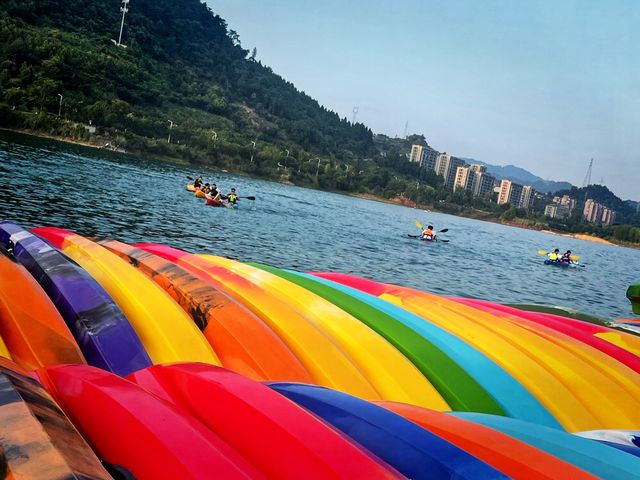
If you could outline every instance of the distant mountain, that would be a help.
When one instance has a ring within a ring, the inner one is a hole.
[[[479,163],[487,166],[487,171],[499,179],[507,179],[519,183],[533,186],[535,190],[545,193],[554,193],[561,190],[567,190],[572,188],[572,184],[568,182],[560,182],[545,180],[520,167],[512,165],[500,166],[489,164],[485,162],[470,158],[462,158],[468,163]]]

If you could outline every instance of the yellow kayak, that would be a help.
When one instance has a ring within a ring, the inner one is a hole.
[[[201,190],[197,189],[194,193],[195,197],[200,198],[206,198],[206,194]]]
[[[86,270],[109,294],[121,309],[137,333],[151,359],[155,363],[190,361],[221,365],[220,361],[210,345],[190,317],[156,284],[137,269],[96,243],[66,230],[50,227],[33,229],[34,233],[47,239]]]
[[[402,307],[453,333],[480,350],[499,364],[531,392],[557,419],[568,431],[577,431],[614,428],[640,428],[640,418],[637,407],[640,402],[640,377],[637,373],[599,351],[572,338],[553,332],[547,333],[540,329],[527,328],[519,324],[439,296],[398,286],[385,285],[386,289],[379,297]]]
[[[11,359],[10,353],[9,352],[4,342],[0,336],[0,357],[3,357],[7,359]]]
[[[204,274],[216,282],[219,289],[239,301],[263,320],[290,349],[310,374],[315,383],[352,394],[365,399],[381,399],[379,394],[362,373],[340,347],[321,330],[310,322],[290,306],[268,294],[265,290],[240,276],[209,261],[206,255],[200,256],[188,254],[176,260],[178,264],[197,274]]]
[[[196,189],[193,183],[190,183],[186,185],[186,189],[189,191],[195,191]]]
[[[340,308],[311,292],[286,280],[260,269],[235,261],[221,257],[207,255],[202,257],[212,264],[226,269],[245,278],[272,296],[290,305],[298,311],[309,321],[340,345],[364,374],[382,398],[421,406],[442,411],[451,409],[440,394],[413,364],[384,338],[364,324]]]

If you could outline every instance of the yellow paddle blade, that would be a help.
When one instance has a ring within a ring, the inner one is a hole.
[[[538,250],[538,252],[537,253],[541,255],[545,255],[549,252],[545,250]]]
[[[577,260],[576,261],[580,259],[580,256],[578,255],[572,255],[569,257],[573,260]]]
[[[415,223],[417,227],[422,229],[423,227],[423,226],[420,222],[416,220]]]

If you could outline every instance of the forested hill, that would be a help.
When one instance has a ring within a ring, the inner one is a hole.
[[[255,52],[242,48],[237,34],[228,28],[225,21],[198,0],[131,0],[122,42],[127,48],[117,47],[111,39],[117,39],[121,19],[120,0],[1,0],[0,5],[0,121],[5,126],[23,127],[71,136],[83,134],[89,121],[114,139],[114,143],[133,150],[216,164],[265,175],[291,170],[301,176],[313,177],[319,161],[347,164],[374,152],[372,132],[362,124],[353,124],[325,108],[257,60]]]

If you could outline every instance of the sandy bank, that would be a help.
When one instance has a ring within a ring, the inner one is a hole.
[[[616,246],[616,244],[609,241],[592,235],[584,234],[578,234],[562,233],[556,232],[549,230],[541,230],[541,232],[571,238],[594,242],[603,244],[612,245]]]

